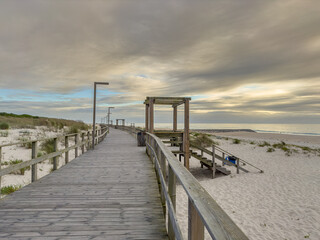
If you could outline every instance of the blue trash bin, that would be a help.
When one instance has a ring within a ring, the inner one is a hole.
[[[236,157],[232,156],[227,156],[225,159],[234,164],[236,164]]]

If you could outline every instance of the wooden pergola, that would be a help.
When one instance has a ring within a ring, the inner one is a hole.
[[[125,119],[116,119],[116,126],[120,125],[119,124],[119,121],[122,121],[122,126],[125,126]]]
[[[170,135],[175,136],[181,132],[182,135],[183,143],[182,147],[184,159],[184,164],[187,169],[189,169],[189,160],[190,156],[189,143],[189,123],[190,125],[189,116],[189,103],[192,98],[180,97],[147,97],[144,103],[145,105],[145,131],[156,135],[160,135],[154,128],[154,105],[171,105],[173,109],[173,127],[172,131],[166,132],[165,137]],[[183,105],[184,103],[184,131],[180,132],[177,129],[177,118],[178,106]]]

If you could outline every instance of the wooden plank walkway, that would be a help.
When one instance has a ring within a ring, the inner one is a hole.
[[[145,153],[145,148],[136,147],[136,140],[126,132],[111,129],[109,136],[93,150],[86,153],[62,168],[12,194],[0,201],[0,239],[114,239],[167,239],[165,224],[156,178],[151,162]]]

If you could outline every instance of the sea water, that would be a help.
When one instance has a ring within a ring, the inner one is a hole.
[[[283,134],[304,135],[309,135],[320,136],[320,124],[263,124],[261,123],[257,124],[241,123],[237,124],[233,123],[225,123],[227,124],[219,123],[190,123],[190,129],[249,129],[253,130],[257,132],[268,133],[279,133]],[[172,129],[172,123],[155,123],[155,128],[168,129]],[[183,123],[179,123],[177,128],[182,129],[183,127]],[[139,123],[135,125],[137,126],[144,127],[144,123]]]

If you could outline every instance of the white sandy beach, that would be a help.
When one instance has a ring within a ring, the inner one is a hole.
[[[251,240],[290,240],[309,239],[316,240],[320,239],[320,152],[308,152],[298,149],[289,156],[281,149],[277,149],[273,152],[267,152],[268,147],[258,147],[259,142],[267,141],[271,144],[284,141],[288,144],[301,145],[320,149],[320,137],[239,132],[232,132],[215,134],[221,139],[215,139],[221,148],[243,159],[264,170],[264,174],[249,167],[250,173],[241,172],[238,175],[232,167],[227,168],[233,171],[230,176],[219,175],[214,179],[210,179],[210,171],[201,169],[198,160],[191,158],[191,171],[209,193]],[[177,186],[177,212],[185,233],[187,233],[187,199],[182,186]],[[233,144],[232,138],[243,139],[239,144]],[[211,239],[207,234],[206,239]],[[256,144],[250,144],[253,140]],[[229,137],[227,139],[220,137]]]
[[[211,179],[211,174],[209,170],[200,168],[200,164],[198,160],[192,158],[190,162],[191,171],[209,193],[251,240],[290,240],[309,239],[316,240],[320,239],[320,151],[306,151],[294,146],[289,147],[296,150],[291,152],[289,157],[282,149],[277,149],[273,152],[267,152],[268,146],[261,147],[257,146],[265,141],[272,144],[284,141],[289,146],[290,144],[320,149],[320,137],[259,133],[238,132],[216,133],[214,140],[219,143],[219,147],[243,159],[264,170],[264,174],[255,169],[246,166],[250,173],[240,172],[238,175],[233,167],[226,167],[233,172],[228,176],[217,174],[215,179]],[[47,137],[53,137],[60,133],[48,130],[38,129],[17,129],[9,130],[9,137],[0,137],[0,143],[11,142],[16,142],[25,131],[30,131],[30,136]],[[182,187],[177,185],[177,214],[185,236],[187,235],[187,198]],[[30,160],[31,150],[18,146],[3,148],[2,162],[15,159]],[[15,185],[25,185],[30,183],[31,174],[29,170],[23,175],[8,174],[2,178],[2,186]],[[47,161],[38,165],[38,174],[39,178],[49,173],[53,165]],[[234,138],[241,139],[240,145],[232,143]],[[61,167],[64,163],[64,155],[58,160]],[[74,159],[74,151],[70,151],[70,159]],[[211,239],[207,234],[205,239]],[[59,142],[61,149],[63,143]]]
[[[51,138],[64,133],[61,131],[53,131],[52,129],[45,127],[36,127],[36,129],[12,129],[8,130],[8,137],[0,137],[0,144],[20,142],[21,138],[40,139],[47,138]],[[1,162],[8,162],[11,160],[21,160],[26,161],[31,159],[31,150],[21,146],[17,145],[5,147],[2,148],[2,157]],[[31,170],[26,170],[24,175],[14,174],[8,174],[2,177],[1,182],[1,187],[12,185],[16,185],[25,186],[31,182]],[[43,162],[38,164],[38,169],[37,174],[39,179],[48,174],[49,174],[53,166],[50,164],[49,159]],[[59,159],[58,163],[58,167],[64,166],[64,154]],[[75,158],[74,151],[69,151],[69,157],[70,161]],[[58,146],[59,150],[64,148],[64,142],[59,141]],[[69,143],[70,147],[74,142],[73,138],[70,138]],[[9,165],[3,165],[0,167],[4,168]],[[40,141],[38,148],[40,150],[40,146],[41,142]]]

